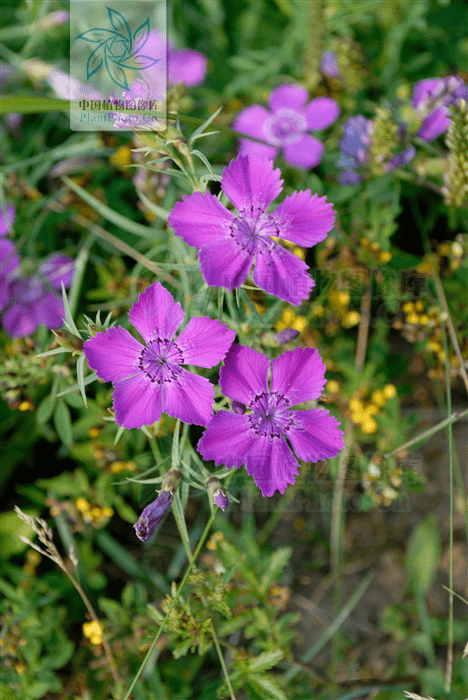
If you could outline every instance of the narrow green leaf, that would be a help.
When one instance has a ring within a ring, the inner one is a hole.
[[[137,189],[137,193],[139,197],[146,207],[151,211],[160,219],[167,221],[169,216],[170,212],[159,206],[153,202],[150,201],[141,191]]]
[[[65,445],[70,446],[73,440],[72,423],[69,408],[63,400],[58,400],[54,413],[54,425],[59,437]]]
[[[200,134],[202,134],[205,130],[214,120],[218,116],[222,109],[222,107],[220,107],[204,122],[194,131],[189,140],[189,144],[192,144]]]
[[[90,194],[65,175],[62,179],[65,184],[77,194],[90,206],[104,218],[124,230],[137,236],[153,240],[157,236],[161,234],[155,230],[132,221],[126,217],[116,212],[105,204]]]
[[[87,401],[85,389],[84,379],[84,364],[86,360],[86,355],[80,355],[77,362],[77,376],[78,384],[85,407],[87,408]]]
[[[60,397],[72,392],[77,391],[75,390],[80,389],[78,382],[71,387],[57,394],[57,397]],[[97,380],[97,375],[94,371],[93,373],[87,376],[83,381],[83,385],[86,386]]]
[[[406,566],[407,572],[416,591],[421,595],[427,593],[433,582],[438,566],[440,555],[440,533],[437,518],[433,515],[429,515],[421,521],[412,533],[409,539],[406,555]]]
[[[265,652],[260,654],[255,658],[248,661],[248,665],[249,671],[262,672],[269,670],[275,666],[283,657],[285,653],[280,649],[270,652]]]
[[[36,420],[39,425],[45,424],[49,420],[53,413],[55,405],[55,397],[52,395],[47,395],[41,402],[38,407],[36,411]]]
[[[65,320],[70,329],[76,336],[81,337],[79,332],[75,324],[71,313],[69,304],[64,284],[62,283],[62,295],[65,311]]]

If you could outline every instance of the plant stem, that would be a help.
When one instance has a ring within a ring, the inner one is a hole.
[[[211,632],[213,639],[218,655],[222,668],[229,691],[231,700],[236,700],[234,692],[231,683],[227,667],[226,668],[225,660],[223,655],[215,628],[212,621],[211,623]]]
[[[450,425],[468,415],[468,409],[464,410],[465,411],[452,413],[450,416],[431,428],[421,433],[417,436],[396,448],[390,452],[385,454],[384,457],[386,459],[402,450],[412,446],[417,443],[428,438],[434,433]]]
[[[453,525],[454,503],[454,485],[453,450],[453,436],[452,423],[447,424],[447,432],[449,452],[449,561],[449,608],[448,631],[447,658],[445,680],[445,691],[450,693],[453,667],[453,639],[454,625],[453,604],[454,600],[453,591]],[[450,418],[451,412],[451,402],[450,369],[448,351],[447,335],[443,323],[441,323],[442,339],[444,349],[445,361],[446,397],[447,411]]]
[[[198,543],[192,558],[189,563],[183,578],[173,598],[170,606],[162,622],[160,627],[153,640],[144,659],[127,692],[123,699],[124,700],[128,700],[134,687],[141,675],[164,629],[168,619],[177,602],[200,551],[209,533],[214,517],[214,512],[210,517]]]

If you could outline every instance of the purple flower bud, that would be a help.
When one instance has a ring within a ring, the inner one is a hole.
[[[245,405],[240,402],[236,400],[232,400],[231,403],[231,407],[234,413],[239,414],[243,414],[247,411]]]
[[[219,480],[215,477],[211,477],[207,483],[207,488],[208,492],[211,496],[214,504],[224,511],[229,503],[229,499],[226,491]]]
[[[173,498],[171,491],[162,491],[159,495],[157,499],[150,504],[145,508],[134,526],[137,537],[144,542],[148,540],[167,513],[171,505]]]
[[[275,339],[278,343],[283,344],[287,343],[293,340],[299,336],[299,332],[291,327],[280,332],[275,335]]]
[[[320,69],[324,75],[330,78],[339,78],[340,74],[336,55],[334,52],[328,51],[323,53],[320,66]]]

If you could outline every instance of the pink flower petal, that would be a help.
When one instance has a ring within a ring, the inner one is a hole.
[[[436,99],[445,91],[445,81],[441,78],[430,78],[419,81],[415,84],[412,97],[412,102],[415,109],[428,99]]]
[[[13,303],[4,313],[2,317],[2,325],[7,334],[13,337],[25,337],[32,334],[35,330],[37,326],[36,321],[29,312],[29,309],[20,303]]]
[[[208,285],[216,287],[221,286],[229,290],[239,287],[246,279],[251,269],[253,258],[253,254],[236,243],[235,238],[229,238],[203,247],[199,254],[200,265],[203,276]]]
[[[140,371],[138,374],[116,384],[113,395],[113,404],[117,424],[128,428],[140,428],[144,425],[150,425],[159,420],[163,409],[163,385],[152,382]]]
[[[314,409],[305,411],[295,411],[294,423],[288,433],[288,437],[295,452],[299,458],[309,462],[316,462],[323,459],[334,457],[344,447],[342,431],[337,427],[341,424],[325,409]]]
[[[227,354],[220,372],[219,382],[224,395],[241,403],[247,405],[259,395],[268,391],[268,375],[269,361],[266,356],[248,347],[234,344]]]
[[[179,50],[170,50],[168,57],[168,82],[174,85],[181,83],[189,87],[196,86],[204,82],[206,74],[208,60],[206,56],[200,52],[190,49],[183,49]]]
[[[294,305],[300,305],[308,296],[315,283],[307,272],[308,266],[295,255],[272,240],[272,245],[266,245],[257,252],[256,261],[253,278],[257,286],[269,293]]]
[[[57,329],[62,326],[65,316],[65,311],[62,298],[51,292],[46,292],[44,296],[39,302],[34,305],[33,310],[34,318],[36,319],[37,325],[44,323],[48,329]]]
[[[188,364],[208,368],[215,366],[224,358],[235,338],[235,331],[228,329],[226,325],[216,320],[212,320],[206,317],[196,317],[191,319],[185,328],[178,337],[176,341],[177,347],[182,351],[183,357],[182,364]]]
[[[287,351],[272,361],[271,384],[271,391],[284,395],[292,407],[300,402],[317,399],[321,396],[325,382],[325,366],[319,354],[318,350],[310,348],[296,348],[295,350]]]
[[[451,122],[449,117],[450,111],[445,105],[443,105],[433,110],[424,120],[416,135],[420,138],[426,141],[431,141],[436,138],[447,130]]]
[[[298,469],[299,465],[283,437],[275,438],[268,436],[257,436],[253,445],[246,456],[245,465],[247,472],[254,477],[254,481],[261,491],[263,496],[271,497],[277,489],[282,495],[288,484],[294,484],[294,477],[299,474]]]
[[[197,449],[205,461],[214,460],[217,466],[224,464],[228,468],[234,467],[239,468],[244,462],[247,453],[255,440],[255,434],[251,427],[248,416],[235,414],[222,410],[213,416],[206,431],[198,443]]]
[[[252,105],[239,113],[233,125],[234,129],[244,134],[266,141],[268,141],[264,128],[267,121],[271,115],[269,111],[260,105]],[[274,159],[278,153],[278,149],[272,146],[269,146],[247,139],[240,138],[240,155],[250,155],[265,159]]]
[[[121,327],[114,327],[99,333],[85,342],[83,348],[90,367],[95,370],[101,379],[115,383],[126,379],[139,372],[138,363],[143,347],[128,331]]]
[[[316,167],[321,162],[324,150],[323,144],[313,136],[309,134],[304,134],[298,142],[287,144],[283,147],[283,153],[285,161],[296,167],[308,169]]]
[[[301,111],[309,97],[309,93],[304,87],[297,85],[284,84],[272,91],[269,100],[269,105],[271,110],[276,111],[280,109],[287,108],[293,109]]]
[[[16,251],[14,243],[9,239],[0,239],[0,275],[5,277],[9,275],[19,267],[20,263],[20,259]]]
[[[223,172],[221,186],[226,195],[237,208],[239,212],[253,208],[257,212],[264,211],[278,195],[281,191],[283,182],[280,178],[281,174],[279,169],[273,169],[272,161],[260,159],[254,156],[239,156],[236,160],[232,160],[227,168]]]
[[[169,382],[165,383],[164,412],[171,416],[189,424],[204,425],[208,424],[213,413],[214,387],[207,379],[182,368],[175,378]]]
[[[328,97],[322,97],[312,100],[306,107],[304,112],[307,122],[307,128],[313,131],[325,129],[337,120],[340,114],[340,109],[336,101]]]
[[[7,235],[13,225],[15,219],[16,211],[14,206],[10,204],[7,204],[0,208],[0,237]]]
[[[46,277],[51,285],[61,292],[62,282],[66,288],[70,287],[73,279],[74,271],[74,261],[68,256],[61,254],[51,254],[39,267],[40,273]]]
[[[335,219],[335,214],[332,203],[328,202],[326,197],[319,197],[315,193],[312,197],[309,190],[296,192],[286,198],[271,215],[278,228],[280,236],[301,246],[310,247],[323,240],[333,227]]]
[[[130,321],[147,343],[157,338],[171,340],[184,318],[184,313],[180,304],[175,302],[173,297],[160,283],[156,282],[139,295],[138,301],[134,303],[129,313]]]
[[[177,235],[181,236],[185,242],[197,248],[219,241],[227,237],[227,227],[235,216],[225,208],[214,195],[207,193],[195,193],[183,197],[183,201],[176,203],[168,219],[169,223]]]

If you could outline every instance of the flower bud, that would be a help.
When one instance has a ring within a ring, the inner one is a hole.
[[[229,503],[229,499],[226,491],[219,480],[215,477],[211,477],[207,482],[207,490],[213,501],[213,503],[224,511]]]
[[[276,334],[275,339],[278,343],[283,344],[287,343],[293,340],[299,336],[299,332],[293,328],[287,328]]]
[[[83,353],[83,340],[77,336],[70,332],[66,330],[52,330],[59,345],[70,351],[78,353]]]
[[[144,542],[148,540],[167,513],[171,505],[173,498],[171,491],[161,491],[157,499],[150,504],[145,508],[134,526],[137,537]]]
[[[173,499],[173,495],[176,491],[182,479],[182,473],[176,469],[170,469],[167,473],[163,482],[158,498],[146,507],[141,514],[137,522],[134,526],[137,537],[143,542],[148,540],[167,513],[171,505]]]

